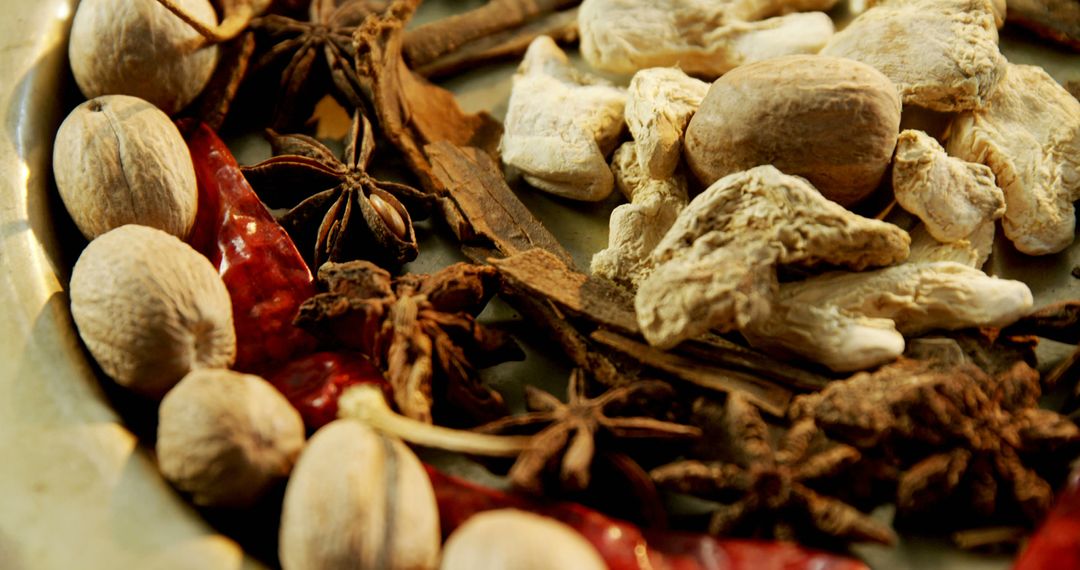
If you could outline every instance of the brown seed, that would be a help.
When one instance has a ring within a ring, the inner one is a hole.
[[[372,192],[369,196],[370,203],[373,208],[395,236],[401,239],[405,239],[407,235],[407,230],[405,222],[402,216],[387,200]]]

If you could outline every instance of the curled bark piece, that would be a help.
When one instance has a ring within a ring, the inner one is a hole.
[[[761,166],[720,179],[687,206],[652,254],[657,269],[641,285],[635,300],[638,322],[650,345],[666,348],[711,329],[732,330],[767,317],[776,288],[776,265],[811,267],[818,264],[840,265],[856,270],[896,263],[908,257],[910,237],[901,229],[885,222],[863,218],[824,198],[804,179],[786,175],[772,166]]]
[[[831,20],[825,13],[797,13],[771,18],[767,17],[788,11],[789,5],[782,2],[726,2],[662,0],[584,0],[579,13],[582,55],[594,67],[607,72],[631,74],[643,68],[677,66],[689,74],[714,78],[740,65],[784,55],[818,52],[835,31]],[[830,6],[836,2],[820,2]]]
[[[591,264],[592,273],[632,288],[652,271],[653,265],[650,255],[688,201],[685,178],[677,173],[665,179],[650,178],[642,169],[642,159],[637,155],[640,143],[630,142],[623,144],[614,154],[612,166],[617,185],[630,202],[616,207],[610,217],[608,247],[593,256]]]
[[[980,228],[1005,214],[1005,201],[1003,193],[995,184],[993,172],[985,165],[967,162],[948,156],[938,142],[922,131],[906,130],[898,136],[892,179],[895,198],[902,207],[920,218],[931,235],[939,241],[948,243],[967,238]]]
[[[1080,51],[1080,4],[1073,0],[1009,0],[1007,17],[1009,21],[1029,29],[1041,36],[1076,51]]]
[[[895,0],[883,2],[861,14],[842,31],[836,34],[820,52],[824,55],[849,58],[869,64],[888,76],[899,87],[904,103],[944,112],[950,112],[982,108],[986,106],[1004,72],[1006,61],[999,51],[994,9],[991,0]]]
[[[1080,103],[1040,67],[1009,64],[1005,77],[985,108],[959,115],[952,124],[946,147],[950,155],[989,166],[995,174],[997,183],[1004,191],[1006,210],[1002,226],[1006,235],[1020,251],[1034,256],[1059,252],[1073,242],[1075,230],[1074,202],[1080,198]]]
[[[635,141],[637,157],[645,174],[654,179],[665,179],[672,176],[678,164],[681,153],[683,136],[691,118],[701,104],[709,89],[709,84],[689,76],[677,68],[651,68],[642,70],[635,74],[629,85],[625,114],[626,122]]]
[[[798,356],[821,363],[836,371],[856,371],[890,361],[903,354],[905,343],[903,335],[917,335],[930,330],[988,326],[999,327],[1012,323],[1029,312],[1033,302],[1031,291],[1024,283],[987,276],[979,270],[956,263],[910,263],[866,273],[832,273],[781,286],[768,320],[754,322],[741,330],[752,346],[775,353]]]
[[[508,32],[512,32],[561,9],[577,4],[581,0],[491,0],[483,6],[418,26],[406,34],[403,53],[410,66],[415,69],[421,68],[462,49],[466,45]]]
[[[571,199],[591,201],[603,200],[611,193],[614,182],[605,158],[614,148],[622,131],[626,92],[602,79],[578,71],[570,63],[566,55],[549,37],[542,36],[532,42],[514,78],[500,150],[506,164],[521,170],[526,181],[539,189]]]

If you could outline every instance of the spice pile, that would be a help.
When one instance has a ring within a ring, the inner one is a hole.
[[[1040,68],[1009,63],[997,48],[1004,3],[987,0],[880,0],[837,33],[829,14],[837,0],[787,0],[693,3],[646,0],[498,0],[441,21],[406,29],[420,0],[222,1],[220,26],[207,0],[84,0],[74,18],[70,51],[75,79],[88,100],[75,109],[57,132],[53,163],[60,197],[89,243],[73,269],[69,293],[78,332],[107,376],[159,405],[156,451],[163,477],[201,506],[235,510],[280,501],[279,561],[283,568],[862,568],[846,549],[855,542],[891,545],[913,528],[977,539],[985,526],[1020,529],[992,536],[1018,537],[1045,518],[1080,446],[1080,430],[1064,411],[1040,408],[1043,391],[1077,389],[1080,348],[1050,373],[1036,371],[1037,337],[1077,344],[1080,301],[1035,309],[1029,285],[985,274],[998,222],[1014,248],[1030,256],[1061,252],[1075,237],[1074,201],[1080,198],[1080,103]],[[479,371],[524,356],[509,332],[478,317],[495,295],[508,303],[572,365],[565,399],[521,378],[528,410],[515,415]],[[511,184],[570,200],[602,202],[617,188],[628,201],[611,211],[609,244],[584,270],[519,199]],[[504,122],[465,110],[432,80],[520,55]],[[401,271],[422,253],[414,221],[431,216],[471,260],[426,275]],[[479,488],[424,466],[410,445],[462,454],[508,481],[512,494]],[[266,127],[273,157],[241,167],[215,132],[243,120]],[[310,134],[309,116],[325,96],[349,112],[352,124],[340,155]],[[1024,556],[1044,560],[1063,533],[1050,527]],[[908,128],[927,110],[938,113],[944,132]],[[607,78],[572,63],[559,45],[577,41],[587,64]],[[384,175],[388,162],[404,166],[404,182]],[[870,512],[895,504],[894,523]]]

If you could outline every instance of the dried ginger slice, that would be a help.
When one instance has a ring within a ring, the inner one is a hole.
[[[821,264],[838,265],[857,270],[901,262],[909,255],[909,237],[905,231],[891,224],[861,217],[826,199],[804,179],[783,174],[773,166],[765,165],[723,177],[694,199],[681,214],[652,254],[656,269],[641,283],[635,299],[638,322],[648,343],[665,349],[714,328],[722,331],[742,328],[755,320],[767,318],[776,286],[776,265],[808,267]]]
[[[692,75],[715,78],[739,65],[785,55],[817,53],[834,33],[833,21],[823,12],[794,13],[768,18],[808,4],[756,0],[731,1],[695,0],[584,0],[579,11],[582,55],[595,69],[628,75],[645,68],[675,66]],[[836,2],[814,2],[808,5],[830,6]]]
[[[973,162],[985,164],[993,170],[998,184],[1004,191],[1006,210],[1002,226],[1006,235],[1020,251],[1034,256],[1060,252],[1073,242],[1075,235],[1075,218],[1073,202],[1080,198],[1080,103],[1040,67],[1009,64],[1003,81],[984,109],[961,114],[954,119],[946,145],[949,154]]]
[[[613,155],[612,167],[617,186],[630,202],[616,207],[611,213],[609,225],[609,244],[607,248],[596,253],[592,258],[591,271],[594,275],[607,278],[628,287],[633,288],[652,271],[653,265],[651,254],[654,248],[674,222],[678,214],[689,203],[685,177],[676,173],[664,179],[650,177],[644,170],[637,153],[641,143],[627,141]]]
[[[890,78],[898,86],[904,103],[943,112],[951,112],[981,108],[987,104],[1004,72],[1006,61],[999,51],[994,9],[990,0],[905,0],[882,2],[861,14],[842,31],[834,35],[820,54],[854,59],[873,66]]]
[[[605,158],[616,146],[624,124],[625,91],[600,78],[580,72],[571,65],[565,53],[548,36],[541,36],[531,43],[514,77],[500,149],[504,163],[522,171],[525,181],[542,190],[575,200],[596,201],[606,198],[614,188],[614,180]]]
[[[769,318],[752,322],[741,330],[752,346],[778,354],[799,356],[823,364],[836,371],[856,371],[889,362],[902,354],[905,346],[904,335],[917,335],[932,330],[988,326],[999,327],[1010,324],[1029,312],[1033,304],[1032,292],[1023,282],[993,278],[974,268],[953,262],[909,263],[865,273],[835,272],[780,286]]]
[[[646,174],[653,178],[662,179],[671,177],[678,165],[681,154],[683,137],[690,120],[705,97],[710,85],[703,81],[693,78],[676,68],[660,67],[641,70],[634,75],[628,88],[628,98],[625,110],[625,119],[636,144],[636,154]]]

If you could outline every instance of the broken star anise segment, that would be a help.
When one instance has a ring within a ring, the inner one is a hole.
[[[944,528],[986,523],[988,517],[1000,523],[1038,520],[1052,503],[1053,491],[1045,476],[1062,471],[1080,440],[1080,431],[1066,416],[1037,407],[1041,391],[1038,372],[1021,362],[992,375],[973,364],[902,359],[871,373],[860,373],[847,380],[832,383],[820,393],[798,397],[790,410],[794,418],[813,418],[828,436],[862,449],[874,448],[896,458],[899,475],[896,500],[898,517],[906,521],[930,521]]]
[[[668,389],[667,384],[657,381],[641,381],[613,388],[594,398],[589,398],[586,393],[586,377],[583,370],[575,369],[571,374],[568,389],[568,401],[564,403],[553,395],[531,386],[525,386],[526,402],[530,412],[505,418],[477,428],[484,433],[498,433],[522,427],[546,425],[531,438],[529,446],[517,459],[509,473],[511,481],[520,489],[538,493],[542,491],[544,476],[549,467],[557,468],[563,489],[581,491],[589,485],[592,464],[599,440],[652,438],[669,439],[697,438],[701,431],[694,427],[646,417],[608,416],[614,407],[626,403],[633,397],[650,391]]]
[[[372,126],[364,115],[358,112],[354,115],[344,159],[337,158],[331,150],[314,138],[304,135],[278,135],[270,130],[268,134],[275,156],[258,164],[243,168],[244,174],[262,200],[272,208],[292,207],[278,220],[295,241],[313,270],[317,270],[323,263],[365,259],[387,266],[397,266],[416,257],[418,250],[410,211],[426,213],[430,206],[428,197],[408,185],[377,179],[368,173],[368,168],[375,146]]]
[[[719,502],[710,520],[709,532],[713,534],[767,537],[786,540],[823,538],[848,542],[874,542],[888,545],[896,541],[892,530],[839,499],[820,494],[813,489],[814,482],[836,477],[861,460],[861,454],[852,446],[824,443],[812,420],[797,421],[780,439],[779,445],[774,445],[769,430],[758,409],[739,393],[731,393],[723,408],[700,400],[695,405],[695,416],[703,418],[708,427],[706,434],[717,431],[727,453],[724,461],[680,461],[659,467],[650,472],[659,487]]]
[[[507,411],[501,396],[483,385],[477,376],[476,368],[522,357],[520,351],[510,338],[502,332],[477,323],[475,318],[496,290],[496,273],[491,267],[457,263],[432,274],[408,274],[395,279],[385,270],[367,261],[354,261],[345,263],[327,263],[319,269],[318,280],[327,292],[315,295],[300,307],[296,324],[321,337],[364,352],[384,370],[393,390],[395,405],[404,416],[431,423],[433,402],[446,403],[456,412],[461,412],[474,421],[482,422],[506,415]]]

